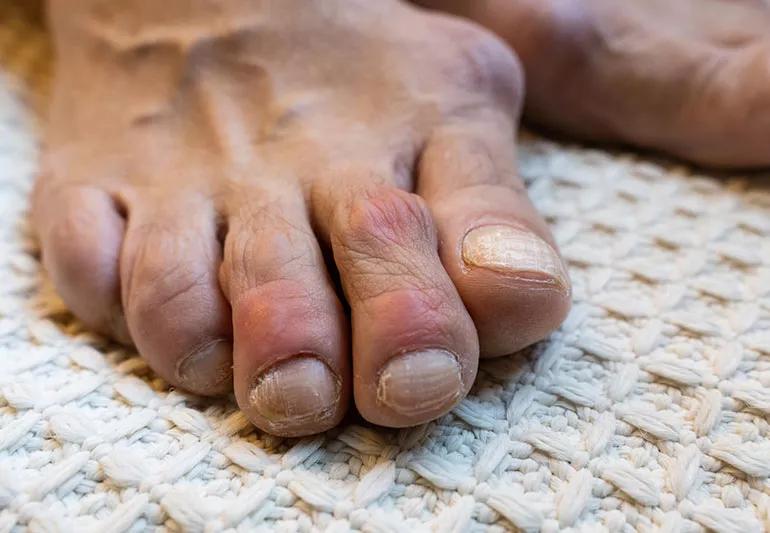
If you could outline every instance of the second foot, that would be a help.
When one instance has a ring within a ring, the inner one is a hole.
[[[496,32],[517,50],[527,73],[527,97],[525,116],[534,123],[582,139],[623,143],[664,152],[701,164],[722,167],[757,167],[770,165],[770,152],[765,143],[770,129],[770,115],[766,110],[770,101],[770,3],[754,0],[636,0],[630,3],[613,0],[494,0],[483,2],[472,0],[416,0],[417,3],[467,16]]]
[[[258,10],[249,1],[212,14],[210,2],[103,2],[86,0],[76,3],[50,2],[58,60],[44,168],[34,199],[35,224],[42,241],[44,262],[65,301],[88,326],[134,344],[156,372],[170,383],[199,394],[214,395],[234,390],[240,407],[259,428],[278,435],[299,436],[330,429],[342,419],[352,398],[364,419],[393,428],[418,424],[445,414],[465,396],[475,379],[479,357],[510,354],[544,337],[564,319],[571,299],[568,277],[547,226],[531,204],[516,173],[515,137],[521,94],[519,65],[504,44],[482,29],[458,19],[422,12],[399,2],[262,2]]]

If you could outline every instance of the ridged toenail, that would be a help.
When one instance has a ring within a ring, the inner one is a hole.
[[[471,230],[464,238],[462,250],[464,262],[469,265],[495,270],[515,276],[525,281],[553,286],[563,290],[568,290],[570,283],[563,263],[557,252],[545,241],[529,230],[520,227],[504,225],[487,225]]]
[[[301,355],[280,362],[270,368],[259,377],[249,396],[251,404],[275,431],[281,432],[322,427],[327,420],[335,416],[341,389],[339,380],[324,362],[314,357]]]
[[[410,352],[395,357],[387,363],[380,374],[377,393],[378,401],[400,414],[407,416],[437,416],[456,402],[464,391],[461,375],[461,368],[455,356],[450,352],[440,349],[426,349],[426,350]]]
[[[224,394],[230,391],[232,387],[232,344],[225,340],[217,340],[205,345],[179,362],[177,369],[177,377],[180,385],[186,389],[197,394],[212,395]]]

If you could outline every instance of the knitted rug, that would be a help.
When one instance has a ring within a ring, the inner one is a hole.
[[[309,439],[280,439],[255,431],[230,399],[212,403],[168,388],[137,355],[89,332],[65,309],[42,273],[28,221],[28,197],[37,162],[36,101],[43,101],[50,54],[44,32],[22,3],[0,1],[0,457],[0,532],[23,531],[301,531],[546,531],[718,531],[744,533],[770,529],[770,187],[763,176],[711,177],[679,165],[564,145],[533,137],[522,140],[522,172],[536,203],[552,224],[574,280],[575,306],[564,326],[546,341],[516,356],[483,362],[474,391],[453,412],[425,426],[399,431],[351,424]]]

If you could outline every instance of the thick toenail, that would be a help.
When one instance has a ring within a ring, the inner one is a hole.
[[[325,421],[335,416],[341,388],[339,380],[324,362],[314,357],[306,356],[296,356],[290,359],[278,363],[259,376],[249,398],[251,403],[259,413],[275,431],[321,427]]]
[[[217,340],[205,345],[179,362],[177,369],[177,377],[180,385],[194,393],[210,395],[223,394],[230,391],[232,386],[232,344],[225,340]]]
[[[445,409],[452,406],[464,391],[461,375],[461,369],[455,356],[450,352],[440,349],[426,349],[426,350],[410,352],[395,357],[387,363],[380,374],[377,395],[379,401],[399,414],[413,416],[439,415]]]
[[[464,238],[462,250],[463,259],[467,265],[486,268],[512,275],[525,281],[549,285],[566,291],[571,285],[563,263],[557,252],[545,241],[530,231],[520,227],[504,225],[487,225],[471,230]]]

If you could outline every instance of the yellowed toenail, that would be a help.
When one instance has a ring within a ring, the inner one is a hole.
[[[202,347],[179,362],[177,369],[177,377],[181,386],[196,394],[213,395],[225,394],[232,389],[232,344],[225,340],[216,340]]]
[[[314,357],[306,356],[296,356],[291,359],[283,361],[273,366],[260,376],[250,393],[249,400],[254,407],[276,432],[299,430],[324,426],[325,422],[334,417],[336,413],[341,390],[339,380],[324,362]]]
[[[400,414],[408,416],[438,416],[453,405],[460,398],[464,391],[460,366],[455,356],[447,351],[439,349],[427,349],[420,351],[410,352],[395,357],[386,364],[380,375],[377,392],[378,401]]]
[[[529,230],[520,227],[504,225],[486,225],[472,230],[464,238],[462,250],[463,260],[467,265],[495,270],[511,275],[526,281],[553,286],[566,291],[570,285],[564,264],[556,251],[545,241]]]

